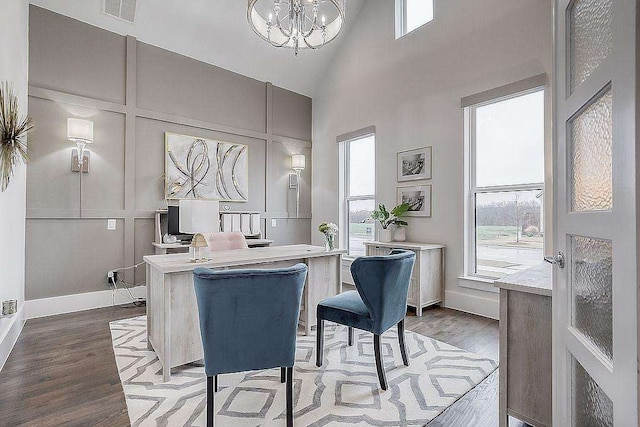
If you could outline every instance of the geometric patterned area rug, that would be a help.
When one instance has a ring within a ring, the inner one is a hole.
[[[406,344],[410,359],[410,367],[403,366],[395,327],[383,335],[383,352],[389,389],[385,392],[380,389],[376,372],[371,334],[357,330],[353,347],[347,346],[347,328],[327,323],[325,329],[325,361],[322,368],[315,367],[315,336],[298,336],[294,377],[295,426],[423,426],[479,383],[497,368],[497,362],[406,330]],[[205,426],[206,383],[203,366],[191,364],[174,370],[168,383],[162,383],[161,365],[154,352],[146,349],[146,316],[114,322],[110,324],[115,355],[132,426]],[[215,397],[216,426],[283,426],[285,411],[285,384],[280,384],[280,369],[219,375],[219,389]]]

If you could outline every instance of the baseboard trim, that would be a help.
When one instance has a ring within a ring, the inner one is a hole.
[[[69,313],[130,303],[132,302],[125,290],[114,293],[110,290],[101,291],[47,298],[26,301],[26,318],[31,319]],[[138,286],[130,289],[134,297],[146,297],[146,290],[145,286]]]
[[[26,320],[25,317],[25,304],[22,304],[18,311],[14,314],[9,326],[3,336],[0,337],[0,372],[5,364],[18,339]]]
[[[451,291],[445,291],[445,307],[497,320],[499,319],[500,308],[498,299],[487,298]]]

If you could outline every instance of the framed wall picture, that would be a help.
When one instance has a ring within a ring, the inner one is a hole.
[[[432,146],[399,152],[397,154],[397,181],[399,182],[417,180],[427,180],[432,178]]]
[[[431,217],[432,213],[432,185],[424,185],[420,186],[416,186],[398,187],[397,192],[397,204],[408,203],[410,206],[409,210],[406,214],[407,216],[418,217]]]
[[[166,200],[187,199],[197,199],[246,202],[248,198],[248,146],[244,145],[170,133],[165,133],[165,196]]]

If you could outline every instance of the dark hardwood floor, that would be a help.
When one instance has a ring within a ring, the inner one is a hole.
[[[22,333],[0,375],[0,426],[8,426],[129,426],[129,421],[125,401],[116,366],[111,341],[109,321],[143,315],[145,307],[119,306],[31,320],[27,321]]]
[[[144,314],[144,308],[129,306],[119,306],[45,318],[29,320],[6,364],[0,373],[0,426],[128,426],[129,422],[123,393],[115,363],[108,322]],[[407,329],[497,360],[498,356],[498,322],[453,310],[435,307],[424,310],[422,318],[410,312],[406,321]],[[493,427],[498,425],[498,377],[497,371],[431,422],[428,426],[467,427]],[[511,427],[525,426],[512,420]]]

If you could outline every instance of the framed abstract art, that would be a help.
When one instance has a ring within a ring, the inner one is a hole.
[[[248,146],[240,144],[219,141],[203,138],[169,133],[165,133],[165,196],[166,200],[187,199],[197,199],[244,202],[248,201]]]

